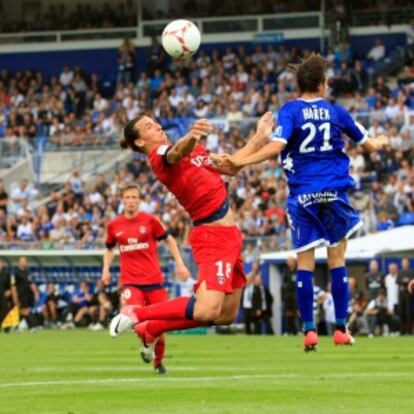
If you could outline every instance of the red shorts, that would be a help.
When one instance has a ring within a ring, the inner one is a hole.
[[[202,225],[193,228],[190,237],[190,242],[193,252],[194,258],[197,264],[199,272],[197,281],[194,287],[195,292],[203,280],[205,281],[207,289],[219,291],[227,293],[232,293],[234,289],[244,287],[246,280],[243,268],[243,262],[241,258],[242,240],[241,233],[237,226]]]
[[[131,286],[121,287],[121,302],[123,306],[128,305],[133,305],[146,306],[157,303],[167,301],[168,299],[168,295],[166,289],[162,288],[157,289],[148,291],[140,289],[136,287]]]

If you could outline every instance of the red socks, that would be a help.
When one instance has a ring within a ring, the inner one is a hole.
[[[155,357],[154,360],[154,367],[161,363],[164,356],[165,350],[165,336],[161,335],[157,342],[156,343],[154,350]]]
[[[180,297],[174,299],[143,307],[135,308],[133,311],[137,317],[139,322],[143,322],[149,320],[186,320],[186,313],[187,307],[189,302],[193,301],[194,299],[187,297]],[[174,329],[180,329],[179,327]]]
[[[145,323],[145,339],[144,337],[145,342],[150,343],[154,342],[155,339],[164,333],[175,330],[184,330],[207,325],[204,323],[186,319],[178,319],[176,320],[150,320]],[[137,327],[141,324],[137,324],[135,330],[138,334],[139,327]]]

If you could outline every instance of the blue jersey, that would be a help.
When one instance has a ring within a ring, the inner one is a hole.
[[[326,191],[343,191],[354,186],[354,182],[349,173],[349,159],[344,150],[344,143],[342,137],[344,131],[355,143],[362,144],[367,138],[367,132],[362,126],[354,121],[346,110],[339,105],[330,103],[323,99],[307,100],[297,99],[284,105],[279,112],[278,125],[272,139],[284,142],[286,145],[281,155],[283,167],[286,173],[291,194],[293,195]]]

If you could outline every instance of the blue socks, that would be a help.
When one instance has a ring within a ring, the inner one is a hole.
[[[338,267],[330,270],[331,276],[332,293],[334,304],[335,310],[336,326],[345,326],[346,322],[349,299],[348,278],[347,271],[345,267]]]
[[[304,331],[315,330],[315,324],[313,318],[313,272],[305,270],[297,270],[296,285],[296,291],[298,306],[299,308]]]

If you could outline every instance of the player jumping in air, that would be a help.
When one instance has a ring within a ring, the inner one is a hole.
[[[224,155],[215,157],[215,162],[222,166],[241,167],[261,162],[276,157],[281,153],[281,161],[287,177],[290,192],[287,207],[293,245],[297,252],[298,266],[296,281],[297,299],[305,334],[304,343],[306,351],[315,350],[318,343],[318,339],[313,318],[313,274],[315,266],[315,247],[325,245],[328,249],[328,264],[331,276],[336,322],[336,327],[333,337],[334,344],[348,345],[355,342],[346,329],[346,319],[348,303],[348,279],[345,264],[345,252],[348,238],[363,225],[351,205],[346,192],[355,185],[349,174],[349,160],[344,151],[343,132],[367,152],[374,152],[388,144],[388,139],[384,136],[369,138],[364,128],[353,120],[347,111],[337,104],[330,103],[324,99],[328,87],[326,73],[328,62],[318,55],[313,55],[295,67],[300,97],[284,105],[279,112],[278,125],[270,142],[251,155],[246,155],[243,149],[232,156]]]
[[[118,244],[120,253],[121,279],[121,299],[122,305],[133,305],[144,306],[168,300],[167,292],[163,286],[164,280],[158,260],[157,249],[157,241],[164,240],[176,264],[176,275],[181,280],[186,280],[190,275],[182,259],[176,243],[163,224],[153,215],[139,212],[140,195],[138,187],[133,184],[128,184],[122,191],[122,199],[124,207],[124,213],[108,223],[107,232],[106,250],[104,254],[102,280],[107,285],[110,281],[110,267],[114,258],[113,248]],[[165,336],[161,335],[155,346],[154,371],[160,374],[164,374],[166,370],[162,362],[165,350]],[[152,355],[141,352],[141,356],[144,361],[150,363]]]
[[[160,125],[149,116],[140,115],[125,126],[122,147],[146,154],[154,174],[173,194],[189,214],[193,222],[190,241],[199,272],[195,286],[196,298],[181,297],[157,304],[139,308],[127,306],[110,323],[110,336],[116,336],[133,327],[141,338],[145,349],[150,353],[153,345],[162,333],[173,330],[187,329],[208,324],[228,324],[233,322],[238,313],[242,289],[245,283],[245,278],[241,257],[242,239],[240,231],[235,225],[226,190],[221,174],[234,175],[239,169],[232,167],[213,168],[208,152],[197,142],[204,136],[208,135],[212,128],[210,123],[202,119],[196,121],[187,135],[172,146]],[[241,152],[247,156],[261,146],[272,131],[273,123],[272,117],[269,112],[259,120],[256,133]]]

